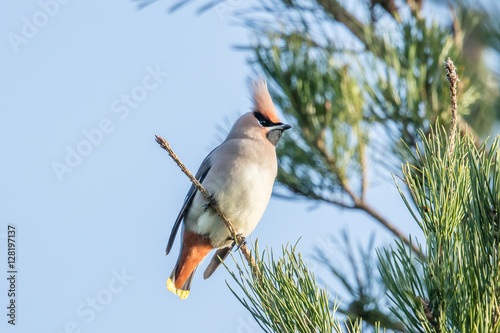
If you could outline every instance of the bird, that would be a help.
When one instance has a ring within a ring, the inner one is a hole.
[[[277,163],[276,146],[284,132],[292,127],[280,121],[268,90],[266,80],[260,79],[251,83],[253,108],[236,120],[225,140],[208,154],[201,164],[195,176],[206,190],[211,194],[212,198],[241,236],[246,237],[254,230],[263,215],[271,196],[273,185],[277,175]],[[187,194],[173,226],[166,248],[166,254],[170,254],[178,229],[182,224],[181,247],[177,262],[167,282],[167,288],[184,300],[189,295],[192,279],[199,264],[213,249],[217,250],[203,275],[205,279],[209,278],[234,247],[234,240],[220,216],[211,208],[193,184]]]

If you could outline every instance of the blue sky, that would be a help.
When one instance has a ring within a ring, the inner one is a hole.
[[[221,268],[206,282],[199,271],[195,278],[190,297],[183,302],[165,288],[165,282],[177,259],[178,241],[169,257],[163,254],[171,228],[190,183],[168,156],[154,141],[155,133],[166,138],[186,165],[194,172],[209,151],[219,143],[217,127],[250,110],[247,79],[252,72],[246,61],[248,55],[230,46],[248,43],[248,31],[229,24],[229,18],[223,11],[214,9],[201,16],[195,15],[196,6],[189,6],[173,14],[166,13],[166,3],[159,2],[139,11],[132,1],[83,2],[79,1],[31,0],[20,2],[2,2],[0,11],[1,99],[0,143],[3,155],[0,190],[0,267],[6,276],[6,234],[8,225],[17,225],[17,319],[15,328],[8,324],[4,313],[0,317],[0,330],[11,332],[204,332],[261,332],[226,286],[229,274]],[[318,276],[328,281],[330,277],[311,258],[314,246],[325,243],[330,234],[347,227],[355,241],[366,242],[372,231],[379,231],[378,243],[390,243],[391,237],[361,213],[352,213],[322,205],[313,209],[311,203],[285,201],[273,198],[261,222],[253,234],[262,246],[271,246],[278,252],[283,243],[294,243],[302,236],[299,247]],[[378,181],[368,196],[369,202],[403,230],[414,235],[418,232],[393,185]],[[0,281],[0,309],[8,305],[6,278]],[[44,8],[53,15],[44,14],[40,3],[53,5]],[[331,248],[332,259],[342,261]],[[335,284],[328,288],[335,298]],[[34,21],[40,26],[30,29]]]

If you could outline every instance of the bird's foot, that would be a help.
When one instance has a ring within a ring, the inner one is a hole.
[[[214,207],[218,205],[218,204],[215,198],[214,194],[210,194],[208,201],[203,205],[204,211],[207,211],[210,206]]]
[[[237,237],[240,241],[237,245],[236,249],[234,250],[237,251],[240,247],[240,246],[248,244],[247,243],[247,242],[245,238],[242,234],[238,234]]]

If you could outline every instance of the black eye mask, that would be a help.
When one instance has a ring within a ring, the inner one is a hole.
[[[266,118],[261,112],[256,111],[255,110],[254,115],[259,122],[260,125],[264,127],[270,128],[269,131],[266,136],[269,141],[275,146],[276,146],[281,137],[283,132],[292,127],[279,122],[275,123]]]
[[[268,127],[276,125],[276,123],[274,123],[268,119],[264,117],[261,112],[256,111],[255,110],[254,115],[257,119],[258,120],[260,125],[264,127]]]

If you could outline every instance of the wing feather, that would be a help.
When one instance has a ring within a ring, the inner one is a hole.
[[[182,207],[177,217],[172,229],[168,242],[166,249],[166,255],[168,255],[172,247],[181,222],[188,212],[197,190],[195,186],[192,184],[186,196]],[[217,147],[211,151],[203,161],[195,176],[201,184],[205,178],[210,170],[211,166],[212,166],[211,157],[218,147]]]

